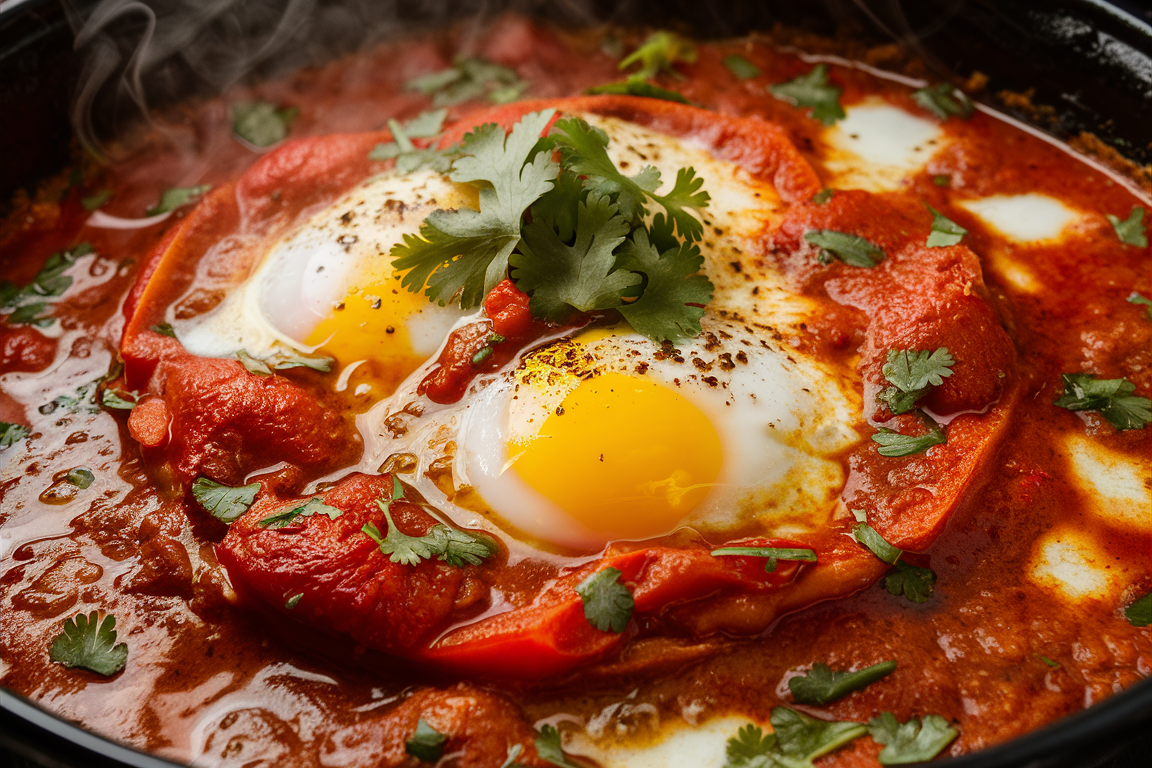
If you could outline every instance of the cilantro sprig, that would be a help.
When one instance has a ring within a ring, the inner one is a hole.
[[[946,720],[938,715],[928,715],[920,719],[914,717],[901,724],[891,712],[883,712],[880,716],[869,720],[868,732],[875,741],[884,746],[879,755],[881,765],[897,765],[927,761],[938,755],[959,735],[958,730],[950,726]]]
[[[839,101],[843,89],[831,84],[828,78],[828,67],[822,63],[817,65],[809,72],[785,83],[771,86],[768,89],[774,96],[795,106],[812,108],[811,116],[825,125],[832,125],[837,121],[844,118],[846,114]]]
[[[623,71],[639,63],[640,68],[629,74],[626,80],[599,85],[586,90],[590,94],[617,94],[655,98],[687,104],[688,100],[680,94],[651,84],[647,81],[664,73],[681,80],[681,76],[673,67],[677,62],[694,63],[697,58],[696,48],[687,40],[671,32],[660,30],[652,34],[632,53],[620,61],[618,69]]]
[[[555,726],[546,723],[537,734],[534,745],[538,755],[541,759],[560,768],[582,768],[568,758],[563,749],[561,735]]]
[[[887,350],[887,361],[881,369],[890,386],[878,393],[877,398],[886,404],[895,416],[913,409],[915,402],[925,395],[931,388],[943,384],[943,379],[952,376],[955,361],[945,346],[934,350]]]
[[[726,752],[727,758],[724,768],[812,768],[815,759],[831,752],[865,734],[868,730],[860,723],[819,720],[787,707],[776,707],[769,716],[774,732],[765,734],[759,726],[749,724],[739,729],[736,736],[728,741]]]
[[[933,446],[946,443],[946,435],[942,427],[923,411],[917,410],[916,414],[924,423],[928,431],[919,435],[910,435],[899,433],[889,429],[881,427],[878,432],[872,435],[871,439],[880,446],[878,453],[883,456],[890,457],[903,457],[923,453]]]
[[[919,89],[912,94],[913,100],[920,106],[933,114],[941,120],[945,120],[952,116],[956,116],[965,119],[971,116],[974,109],[973,104],[963,92],[948,83],[939,84]]]
[[[239,102],[232,105],[231,110],[233,135],[251,145],[261,149],[272,146],[286,139],[291,125],[299,115],[299,109],[292,107],[281,107],[265,101]]]
[[[825,663],[816,663],[807,674],[789,678],[788,685],[794,700],[799,703],[817,705],[821,706],[844,697],[850,693],[863,688],[895,671],[897,665],[895,661],[886,661],[852,672],[845,670],[833,670]]]
[[[432,97],[432,106],[436,108],[447,107],[477,98],[484,98],[492,103],[501,104],[516,100],[529,87],[529,83],[520,79],[514,70],[479,57],[457,58],[451,67],[409,80],[405,85],[408,90],[420,92]]]
[[[676,341],[699,334],[703,308],[712,298],[712,283],[698,272],[704,260],[696,243],[703,235],[703,225],[693,212],[706,207],[710,198],[692,168],[680,169],[670,190],[660,194],[661,172],[648,165],[631,177],[621,172],[607,155],[608,134],[578,118],[559,120],[551,136],[539,139],[554,110],[526,115],[507,135],[494,124],[480,126],[466,136],[448,175],[454,182],[478,185],[480,210],[435,211],[424,221],[419,236],[409,235],[392,249],[393,266],[403,274],[402,286],[440,303],[458,302],[465,308],[474,307],[508,273],[529,296],[532,315],[561,323],[572,313],[617,309],[636,331],[656,341]],[[559,152],[560,162],[551,161],[552,149]]]
[[[583,580],[575,589],[583,602],[585,618],[593,626],[602,631],[623,632],[627,626],[634,609],[634,601],[631,591],[618,580],[623,573],[618,569],[611,567],[606,567]]]
[[[404,499],[404,490],[398,478],[393,475],[393,487],[390,500],[386,503],[378,499],[377,504],[384,514],[387,524],[387,533],[383,535],[373,523],[366,523],[360,531],[377,543],[382,554],[387,555],[392,562],[413,566],[434,557],[454,567],[462,567],[466,564],[478,565],[497,550],[495,545],[486,538],[437,523],[424,536],[416,537],[401,532],[391,516],[391,504]]]
[[[1139,206],[1134,206],[1126,220],[1111,214],[1106,215],[1120,241],[1128,245],[1144,248],[1148,246],[1147,236],[1144,231],[1143,220],[1145,209]]]
[[[913,565],[901,560],[904,552],[887,541],[871,526],[866,522],[866,514],[859,510],[853,510],[858,522],[853,531],[853,538],[880,560],[896,568],[885,577],[884,585],[888,592],[895,596],[903,596],[910,601],[916,603],[924,603],[933,595],[936,575],[931,569]]]
[[[49,651],[50,659],[69,668],[84,668],[106,677],[112,676],[124,668],[128,654],[128,647],[124,642],[117,643],[116,618],[110,614],[101,619],[98,611],[93,611],[86,616],[82,612],[65,621],[62,632],[55,638]]]
[[[806,562],[817,562],[817,556],[813,550],[804,548],[747,547],[723,547],[712,550],[711,556],[737,556],[766,558],[764,571],[770,573],[775,572],[779,560]]]
[[[284,528],[296,525],[296,521],[300,518],[310,517],[317,514],[322,514],[334,520],[342,514],[342,510],[326,504],[319,498],[313,498],[301,505],[291,508],[286,511],[273,514],[258,521],[257,525],[262,528]]]
[[[52,304],[45,299],[58,298],[73,284],[73,277],[63,274],[81,258],[94,252],[90,243],[83,242],[67,250],[56,252],[49,257],[39,272],[27,285],[20,287],[8,280],[0,281],[0,307],[11,310],[7,322],[11,324],[26,324],[45,328],[55,322],[55,318],[45,314]]]
[[[224,523],[234,522],[248,510],[262,486],[258,483],[235,487],[224,485],[205,477],[199,477],[193,482],[191,490],[194,498],[205,511]]]
[[[444,120],[447,114],[447,108],[422,113],[403,125],[393,119],[389,119],[387,123],[394,141],[377,144],[368,155],[371,160],[396,159],[395,170],[401,175],[425,168],[441,173],[446,173],[451,166],[453,153],[447,150],[442,151],[430,146],[419,147],[413,143],[412,139],[432,139],[441,133]]]
[[[1065,389],[1053,404],[1071,411],[1094,410],[1100,412],[1117,430],[1142,429],[1152,420],[1152,399],[1132,395],[1136,386],[1125,378],[1115,379],[1099,379],[1093,374],[1061,374]]]

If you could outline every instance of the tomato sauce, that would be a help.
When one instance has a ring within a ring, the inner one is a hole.
[[[1149,205],[1149,192],[987,111],[942,124],[948,143],[897,193],[840,190],[816,204],[833,153],[820,123],[764,89],[810,71],[812,62],[759,41],[700,45],[698,59],[666,84],[703,108],[607,101],[595,108],[695,140],[775,186],[789,209],[733,271],[775,270],[826,309],[798,343],[827,359],[859,360],[868,403],[881,387],[887,349],[944,347],[973,364],[945,381],[924,403],[948,425],[949,442],[918,462],[878,457],[868,441],[846,453],[845,505],[867,504],[874,528],[937,573],[935,596],[920,605],[892,596],[874,581],[885,569],[850,540],[830,539],[819,551],[825,577],[796,581],[807,566],[783,561],[769,574],[756,559],[711,557],[712,541],[685,533],[647,544],[613,544],[599,556],[520,557],[503,542],[491,568],[455,568],[429,559],[414,568],[389,562],[360,531],[368,522],[386,530],[376,500],[392,493],[390,474],[331,477],[362,455],[356,420],[371,404],[326,389],[312,370],[253,377],[239,361],[196,358],[156,327],[170,305],[179,319],[208,313],[256,259],[252,236],[280,232],[372,171],[367,155],[391,118],[407,119],[428,108],[428,98],[402,87],[407,80],[451,64],[450,36],[404,42],[184,109],[204,149],[195,161],[146,132],[124,139],[125,158],[91,173],[79,187],[50,186],[0,227],[0,265],[21,286],[52,253],[90,241],[46,327],[3,323],[0,418],[29,427],[29,439],[3,452],[3,685],[99,732],[166,756],[223,765],[400,765],[419,718],[438,724],[460,765],[499,766],[515,744],[525,765],[540,765],[533,725],[594,723],[635,746],[658,740],[660,723],[702,724],[733,713],[760,722],[789,699],[786,678],[818,661],[849,669],[895,659],[897,672],[831,705],[796,708],[840,721],[939,714],[961,730],[951,755],[994,745],[1112,695],[1152,674],[1152,631],[1125,622],[1122,608],[1152,589],[1152,518],[1136,511],[1132,525],[1098,513],[1068,466],[1068,436],[1081,436],[1131,461],[1152,452],[1152,429],[1115,430],[1098,414],[1055,409],[1062,373],[1084,371],[1131,381],[1141,397],[1152,391],[1152,321],[1127,295],[1152,291],[1149,250],[1119,243],[1103,215]],[[562,99],[619,76],[597,34],[568,35],[509,17],[478,42],[478,54],[512,68],[531,84],[524,98]],[[531,318],[524,294],[506,279],[485,300],[486,321],[455,330],[419,392],[436,404],[458,400],[477,371],[496,369],[551,330]],[[1014,244],[957,202],[963,197],[1041,193],[1086,212],[1072,236]],[[109,679],[51,663],[47,651],[65,618],[96,609],[112,613],[130,654],[126,670]],[[1072,601],[1034,578],[1039,542],[1068,529],[1094,542],[1112,598]],[[261,156],[227,136],[226,102],[257,97],[301,110],[287,147]],[[626,634],[592,630],[571,587],[607,564],[633,586],[638,618]],[[799,256],[805,231],[828,227],[854,232],[883,247],[890,257],[868,275]],[[197,206],[127,230],[95,227],[80,199],[103,188],[113,192],[104,214],[136,219],[168,186],[214,185]],[[188,487],[201,474],[230,485],[262,482],[265,495],[230,527],[198,511]],[[855,67],[834,66],[845,106],[873,98],[924,115],[905,87]],[[291,536],[256,522],[316,495],[343,515],[313,515]],[[932,217],[908,192],[968,229],[962,247],[922,248]],[[415,498],[394,505],[396,525],[408,535],[423,535],[438,521]],[[822,759],[820,765],[873,765],[880,746],[864,737]],[[450,119],[482,114],[509,124],[531,107],[472,104],[453,107]],[[147,391],[132,411],[97,407],[107,392]],[[737,52],[763,73],[740,81],[721,62]],[[80,490],[59,478],[76,466],[93,471],[93,485]],[[1030,265],[1031,285],[1011,278],[1009,260]],[[361,66],[377,73],[369,82],[347,76]],[[784,538],[745,545],[800,546]]]

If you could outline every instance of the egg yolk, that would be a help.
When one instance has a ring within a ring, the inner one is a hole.
[[[318,347],[319,352],[335,357],[342,367],[361,360],[367,361],[367,371],[389,393],[425,360],[414,352],[407,322],[414,316],[430,306],[426,296],[403,289],[398,275],[376,276],[361,287],[354,288],[332,312],[318,323],[303,343]]]
[[[607,373],[582,381],[564,399],[559,407],[545,419],[537,433],[508,445],[512,467],[524,481],[587,528],[611,538],[644,538],[668,533],[708,495],[720,472],[722,460],[721,442],[710,420],[682,395],[660,384],[618,373]]]

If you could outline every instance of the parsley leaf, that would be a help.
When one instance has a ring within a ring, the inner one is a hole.
[[[64,480],[68,483],[80,489],[86,489],[90,487],[94,480],[94,475],[89,469],[82,467],[72,468],[65,476]]]
[[[584,605],[584,613],[587,621],[599,630],[620,633],[624,631],[631,617],[634,607],[634,600],[630,590],[618,580],[623,573],[615,568],[607,567],[588,577],[575,587]]]
[[[205,477],[198,477],[193,483],[191,488],[194,498],[205,511],[224,523],[232,523],[248,510],[261,488],[261,484],[257,483],[236,487],[226,486]]]
[[[615,250],[625,239],[631,229],[607,196],[590,193],[586,201],[578,204],[575,242],[570,246],[565,244],[546,219],[536,220],[524,227],[521,252],[511,256],[512,276],[520,290],[530,294],[530,310],[533,316],[563,323],[573,307],[582,312],[620,307],[625,291],[641,282],[641,276],[623,269],[616,269]]]
[[[167,213],[185,205],[195,202],[201,196],[211,190],[211,185],[203,185],[195,187],[179,188],[171,188],[163,191],[157,204],[145,210],[145,214],[149,217]]]
[[[934,593],[934,586],[937,578],[935,573],[930,569],[912,565],[901,560],[895,563],[895,570],[885,577],[884,585],[888,592],[895,596],[903,596],[910,601],[916,603],[926,602]]]
[[[1152,300],[1149,299],[1134,291],[1127,297],[1126,301],[1133,304],[1146,306],[1149,320],[1152,320]]]
[[[822,63],[817,65],[808,73],[783,84],[769,86],[768,90],[776,97],[798,107],[813,107],[811,116],[826,125],[830,125],[847,116],[839,102],[842,89],[829,83],[827,66]]]
[[[923,762],[934,758],[958,736],[958,730],[950,726],[945,719],[937,715],[927,715],[921,720],[913,717],[906,723],[900,724],[891,712],[883,712],[880,716],[870,720],[867,727],[869,733],[876,742],[885,746],[878,756],[881,765],[894,765]]]
[[[825,663],[815,663],[808,674],[789,678],[788,686],[795,701],[804,704],[823,705],[841,698],[854,691],[861,689],[893,672],[897,666],[895,661],[886,661],[852,672],[841,670],[834,671]]]
[[[428,284],[424,294],[443,305],[458,297],[463,309],[478,306],[485,295],[503,278],[511,252],[520,242],[522,218],[526,209],[553,186],[558,169],[547,152],[536,151],[540,135],[554,114],[554,109],[527,115],[519,121],[508,136],[496,124],[486,124],[466,135],[460,150],[464,156],[455,161],[449,176],[456,183],[486,183],[479,191],[479,210],[435,211],[421,225],[419,237],[409,234],[391,250],[394,269],[405,273],[401,284],[414,293]]]
[[[81,613],[64,622],[63,631],[54,640],[49,652],[50,658],[68,668],[84,668],[106,677],[111,676],[122,670],[126,663],[128,649],[125,643],[117,644],[116,619],[110,613],[101,620],[97,611],[93,611],[87,616]]]
[[[871,436],[872,440],[881,446],[878,450],[879,455],[890,457],[901,457],[921,453],[936,445],[946,443],[946,436],[943,430],[936,422],[921,411],[916,411],[928,428],[928,432],[921,435],[905,435],[883,428]]]
[[[1135,386],[1125,378],[1117,379],[1097,379],[1094,374],[1062,374],[1064,392],[1054,401],[1054,405],[1073,411],[1095,410],[1100,412],[1117,430],[1142,429],[1152,420],[1152,399],[1134,396]]]
[[[319,498],[312,498],[304,504],[290,509],[286,511],[277,513],[258,521],[257,525],[263,528],[284,528],[293,525],[298,517],[309,517],[315,514],[323,514],[334,520],[344,513],[340,509],[327,505]]]
[[[281,108],[267,101],[234,103],[231,108],[233,132],[235,136],[256,147],[261,148],[272,146],[287,138],[290,125],[299,116],[299,110],[295,108]]]
[[[434,763],[440,760],[448,739],[446,735],[437,731],[422,718],[420,718],[414,733],[405,743],[405,752],[421,761]]]
[[[863,724],[848,722],[826,721],[809,716],[787,707],[776,707],[769,717],[777,739],[778,747],[784,754],[810,763],[814,759],[832,751],[864,734],[867,729]]]
[[[877,398],[886,404],[894,415],[902,414],[912,409],[916,401],[926,393],[930,387],[942,385],[942,379],[952,375],[951,367],[956,363],[947,350],[943,347],[933,351],[923,350],[888,350],[887,361],[881,370],[891,385],[878,393]]]
[[[1135,627],[1143,627],[1152,624],[1152,593],[1149,593],[1131,603],[1125,610],[1124,614],[1129,623]]]
[[[767,558],[764,571],[770,573],[775,571],[778,560],[793,561],[816,562],[817,558],[816,554],[812,549],[794,548],[750,547],[725,547],[712,550],[712,556],[739,556]]]
[[[649,241],[647,233],[642,229],[637,229],[622,249],[618,263],[622,268],[645,273],[643,292],[637,300],[621,307],[619,311],[637,332],[654,340],[668,340],[674,344],[683,339],[692,338],[701,332],[700,320],[704,313],[704,307],[712,298],[713,284],[703,275],[698,273],[703,263],[703,258],[696,244],[682,243],[661,253]]]
[[[662,88],[642,80],[629,79],[624,81],[608,83],[588,88],[585,93],[596,95],[627,95],[664,100],[684,104],[689,104],[688,99],[678,92]]]
[[[737,78],[741,80],[746,80],[754,78],[761,74],[760,68],[755,65],[746,58],[737,54],[733,54],[724,57],[723,62],[724,66]]]
[[[951,116],[956,116],[966,119],[972,114],[974,107],[968,97],[961,91],[948,83],[940,83],[934,86],[926,87],[913,92],[912,97],[917,104],[942,120],[946,120]]]
[[[815,230],[805,233],[805,241],[820,248],[819,260],[824,264],[829,264],[834,257],[851,266],[870,268],[874,267],[885,258],[885,253],[880,247],[859,236],[832,230]]]
[[[538,734],[535,741],[535,747],[539,757],[543,760],[561,768],[581,768],[564,754],[560,732],[552,725],[544,725]]]
[[[378,544],[382,554],[388,555],[392,562],[413,566],[434,556],[452,566],[462,567],[467,563],[478,565],[497,550],[495,545],[486,538],[439,524],[434,525],[424,536],[416,537],[405,534],[398,529],[391,515],[390,504],[404,498],[404,490],[398,478],[394,475],[391,500],[386,504],[378,499],[377,504],[384,514],[388,525],[387,535],[382,535],[374,524],[366,522],[361,531]]]
[[[111,190],[102,190],[91,195],[87,196],[81,198],[81,203],[84,208],[89,211],[94,211],[102,206],[111,198],[113,194]]]
[[[890,564],[895,564],[904,552],[892,545],[879,534],[875,529],[865,522],[860,522],[853,528],[853,535],[857,542],[869,549],[880,561]]]
[[[934,218],[931,227],[931,231],[925,244],[929,247],[945,247],[958,244],[967,233],[967,230],[949,219],[931,207],[927,206]]]
[[[22,440],[28,436],[29,430],[22,425],[14,423],[0,421],[0,449],[6,448]]]
[[[406,88],[432,96],[432,105],[437,108],[450,106],[473,99],[485,97],[492,103],[505,103],[516,100],[530,84],[520,79],[514,70],[478,57],[456,59],[452,67],[412,79],[406,83]]]
[[[1149,246],[1142,222],[1145,211],[1142,207],[1134,206],[1127,219],[1123,220],[1116,216],[1109,214],[1107,216],[1117,236],[1123,243],[1143,248]]]

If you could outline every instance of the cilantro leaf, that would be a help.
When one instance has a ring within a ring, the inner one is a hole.
[[[201,196],[211,190],[211,185],[203,185],[195,187],[179,188],[171,188],[163,191],[157,204],[145,210],[146,216],[154,216],[169,212],[194,202]]]
[[[547,153],[536,151],[540,135],[554,114],[554,109],[527,115],[519,121],[508,136],[495,124],[487,124],[466,135],[460,150],[464,156],[455,161],[449,176],[456,183],[486,183],[479,191],[480,210],[434,211],[421,227],[419,236],[405,235],[403,242],[392,248],[393,267],[404,274],[402,285],[414,293],[428,284],[424,294],[443,305],[458,297],[463,309],[478,306],[485,295],[503,278],[511,252],[520,242],[522,218],[526,209],[552,187],[558,169]]]
[[[327,505],[319,498],[312,498],[302,505],[294,507],[286,511],[277,513],[258,521],[257,526],[264,528],[282,528],[292,526],[299,517],[309,517],[316,514],[323,514],[334,520],[344,513],[340,509]]]
[[[567,243],[571,241],[575,233],[580,203],[587,197],[580,176],[565,170],[560,173],[555,182],[553,188],[540,197],[531,207],[532,218],[550,222],[561,240]]]
[[[424,168],[428,168],[439,173],[447,173],[452,162],[450,149],[442,151],[431,147],[417,147],[411,142],[412,138],[431,138],[440,134],[448,110],[441,109],[423,112],[404,125],[393,119],[388,120],[388,125],[393,137],[393,141],[376,145],[369,153],[369,158],[373,160],[397,159],[395,168],[398,173],[405,174]]]
[[[1143,627],[1152,624],[1152,591],[1132,603],[1125,609],[1124,614],[1129,623],[1135,627]]]
[[[902,457],[923,452],[935,445],[946,443],[946,435],[942,428],[923,411],[916,411],[918,415],[928,428],[928,432],[922,435],[905,435],[883,428],[871,436],[872,440],[881,446],[878,450],[879,455],[891,457]]]
[[[283,370],[302,367],[326,373],[331,371],[332,365],[335,361],[332,357],[294,353],[289,355],[281,354],[273,356],[270,360],[273,370]]]
[[[723,62],[724,66],[737,78],[741,80],[746,80],[754,78],[761,74],[760,68],[755,65],[745,57],[737,54],[733,54],[724,57]]]
[[[886,541],[872,526],[864,522],[860,522],[853,529],[853,536],[857,542],[869,549],[880,561],[890,564],[895,564],[904,552]]]
[[[16,308],[8,318],[8,322],[14,325],[19,324],[32,325],[38,327],[48,327],[56,320],[53,316],[42,314],[51,306],[44,301],[22,305]]]
[[[769,765],[766,758],[771,755],[777,744],[777,739],[774,733],[764,734],[762,728],[753,724],[748,724],[739,729],[736,736],[728,740],[726,748],[727,761],[724,768],[758,768]]]
[[[112,390],[107,389],[102,392],[101,399],[101,404],[106,408],[118,410],[132,410],[138,402],[139,395],[135,393],[125,393],[125,397]]]
[[[834,197],[835,190],[829,188],[825,188],[817,193],[811,198],[811,202],[817,205],[824,205]]]
[[[68,483],[80,489],[86,489],[90,487],[94,480],[94,475],[89,469],[82,467],[72,468],[65,476],[64,480]]]
[[[678,92],[662,88],[642,80],[630,79],[623,81],[613,82],[591,87],[585,90],[585,93],[593,95],[627,95],[664,100],[684,104],[689,104],[688,99]]]
[[[884,585],[888,592],[895,596],[903,596],[910,601],[916,603],[926,602],[934,593],[934,586],[937,578],[935,573],[930,569],[912,565],[901,560],[895,563],[895,570],[885,577]]]
[[[926,393],[930,387],[942,385],[942,379],[952,375],[951,367],[956,363],[945,347],[933,351],[923,350],[889,350],[887,354],[888,360],[882,369],[885,378],[893,385],[878,393],[877,398],[886,404],[894,415],[902,414],[912,409],[916,401]]]
[[[407,753],[421,761],[433,763],[439,761],[449,737],[437,731],[422,718],[420,718],[414,733],[405,743],[405,749]]]
[[[621,307],[619,311],[637,332],[656,341],[668,340],[674,344],[681,340],[694,337],[701,332],[700,320],[704,313],[704,307],[712,298],[713,285],[707,277],[698,273],[704,261],[699,249],[695,244],[683,243],[662,253],[651,243],[644,229],[635,229],[631,240],[624,245],[617,263],[621,268],[644,273],[645,277],[643,292],[637,300]]]
[[[150,327],[150,330],[161,335],[167,336],[172,338],[176,338],[176,334],[172,325],[168,323],[161,323],[159,324],[155,324]]]
[[[961,227],[930,206],[927,206],[934,218],[931,227],[931,231],[925,244],[929,247],[945,247],[958,244],[967,233],[965,228]]]
[[[507,752],[505,761],[501,764],[499,768],[525,768],[525,766],[517,761],[523,750],[523,746],[517,743],[512,745]]]
[[[194,498],[205,511],[224,523],[232,523],[248,510],[261,488],[261,484],[257,483],[236,487],[226,486],[205,477],[198,477],[193,483],[191,488]]]
[[[895,661],[886,661],[852,672],[841,670],[833,670],[825,663],[816,663],[807,674],[790,678],[788,682],[788,686],[795,701],[804,704],[823,705],[841,698],[854,691],[861,689],[893,672],[897,666]]]
[[[563,750],[561,737],[559,732],[554,726],[549,724],[542,727],[535,740],[535,747],[539,757],[543,760],[561,768],[581,768],[566,756]]]
[[[102,190],[91,195],[87,196],[81,198],[81,203],[84,208],[89,211],[94,211],[104,205],[111,198],[113,194],[111,190]]]
[[[405,534],[398,529],[391,515],[391,504],[404,498],[404,490],[398,478],[394,474],[391,500],[386,504],[378,499],[377,504],[384,514],[388,528],[386,535],[382,535],[374,524],[366,523],[361,529],[363,533],[377,543],[382,554],[388,555],[392,562],[413,566],[434,556],[452,566],[463,567],[466,562],[477,566],[487,557],[496,551],[495,545],[486,538],[439,524],[434,525],[424,536],[418,537]]]
[[[6,448],[22,440],[28,436],[29,430],[22,425],[14,423],[0,421],[0,449]]]
[[[1094,374],[1062,374],[1064,392],[1053,402],[1056,406],[1073,411],[1097,410],[1118,430],[1143,429],[1152,419],[1152,399],[1134,396],[1135,385],[1126,379],[1097,379]]]
[[[253,357],[245,350],[239,350],[236,354],[236,356],[248,373],[259,376],[269,376],[273,373],[270,366],[262,360]]]
[[[303,596],[303,593],[296,593],[287,598],[284,604],[285,609],[291,610],[297,607]]]
[[[894,765],[923,762],[934,758],[959,735],[958,730],[950,726],[945,719],[937,715],[927,715],[921,720],[913,717],[906,723],[900,724],[891,712],[883,712],[880,716],[870,720],[867,727],[868,732],[876,742],[885,746],[878,756],[881,765]]]
[[[942,120],[946,120],[951,116],[957,116],[966,119],[972,114],[974,108],[972,103],[964,93],[948,83],[940,83],[936,85],[919,89],[912,94],[912,98],[917,104]]]
[[[805,240],[809,243],[821,248],[819,259],[823,264],[829,264],[834,257],[851,266],[870,268],[874,267],[886,257],[884,251],[879,247],[859,236],[832,230],[815,230],[805,233]]]
[[[73,277],[62,274],[82,257],[94,252],[89,242],[82,242],[70,249],[53,253],[35,277],[25,286],[18,288],[10,281],[3,281],[0,285],[0,306],[14,309],[7,319],[8,324],[26,324],[45,328],[55,322],[55,318],[44,314],[51,305],[41,299],[61,296],[72,285]]]
[[[842,746],[864,734],[867,730],[863,724],[848,722],[826,721],[809,716],[787,707],[775,707],[769,717],[780,749],[785,755],[809,762]]]
[[[1127,298],[1126,301],[1133,304],[1147,306],[1148,318],[1152,321],[1152,300],[1143,296],[1134,290]]]
[[[786,83],[771,86],[767,89],[776,97],[795,106],[814,108],[810,116],[826,125],[832,125],[838,120],[843,119],[846,115],[839,102],[842,89],[829,83],[827,65],[822,63],[815,66],[809,73],[797,77]]]
[[[607,567],[584,579],[575,589],[584,604],[584,613],[587,621],[599,630],[620,633],[624,631],[631,617],[634,607],[634,600],[630,590],[618,580],[623,573],[615,568]]]
[[[1054,669],[1058,669],[1062,666],[1057,662],[1047,657],[1042,655],[1038,655],[1037,658],[1043,663],[1047,666]]]
[[[668,31],[662,30],[653,33],[634,51],[618,63],[618,68],[622,71],[635,64],[641,64],[640,69],[630,75],[636,79],[645,80],[656,76],[662,72],[676,73],[672,66],[677,62],[694,63],[697,58],[696,48],[691,42],[680,36]]]
[[[299,116],[299,110],[295,108],[281,108],[269,102],[258,101],[234,103],[231,108],[233,135],[258,148],[271,147],[287,138],[290,125]]]
[[[1127,219],[1122,220],[1116,216],[1109,214],[1107,216],[1117,236],[1123,243],[1143,248],[1149,246],[1142,222],[1145,211],[1142,207],[1134,206]]]
[[[812,549],[794,548],[752,547],[725,547],[712,550],[712,556],[739,556],[768,558],[765,567],[765,572],[772,573],[776,570],[778,560],[793,561],[816,562],[817,558],[816,554]]]
[[[519,97],[530,84],[520,79],[516,72],[506,67],[478,57],[456,59],[452,67],[412,79],[406,83],[406,88],[432,96],[432,105],[437,108],[450,106],[473,99],[484,97],[494,103],[506,103]]]
[[[128,648],[125,643],[117,644],[116,619],[110,613],[101,620],[97,611],[93,611],[86,617],[82,612],[64,622],[63,630],[54,640],[49,652],[50,658],[68,668],[84,668],[106,677],[111,676],[122,670],[126,663]]]
[[[533,316],[562,323],[574,308],[581,312],[619,307],[625,291],[641,282],[641,276],[616,267],[615,250],[625,239],[631,228],[608,197],[590,192],[586,201],[578,204],[575,242],[570,246],[565,244],[547,219],[536,219],[524,227],[521,252],[511,256],[512,276],[519,289],[530,295],[530,310]]]

